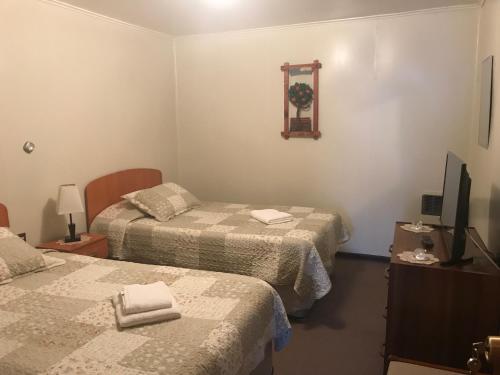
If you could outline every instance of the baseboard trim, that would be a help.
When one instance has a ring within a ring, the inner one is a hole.
[[[343,258],[360,259],[377,261],[381,262],[388,263],[390,262],[390,258],[389,256],[385,256],[368,254],[354,253],[340,251],[336,253],[336,257]]]

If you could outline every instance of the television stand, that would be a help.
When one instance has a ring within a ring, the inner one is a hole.
[[[390,355],[449,367],[466,369],[466,361],[470,356],[472,343],[482,341],[486,337],[500,333],[500,271],[484,251],[484,245],[474,229],[470,229],[470,233],[465,242],[465,257],[475,257],[473,262],[458,258],[459,263],[450,264],[446,267],[439,263],[427,265],[404,262],[397,255],[404,251],[411,251],[421,246],[422,235],[400,229],[403,223],[396,223],[389,270],[385,354],[386,366]],[[431,253],[441,260],[449,260],[450,256],[439,229],[427,234],[435,244]]]

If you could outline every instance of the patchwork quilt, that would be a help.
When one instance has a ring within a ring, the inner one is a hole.
[[[290,327],[280,299],[271,287],[260,280],[244,276],[161,266],[138,264],[59,253],[49,254],[67,261],[62,266],[16,279],[12,283],[0,286],[0,374],[113,374],[128,375],[151,374],[188,375],[249,374],[263,358],[266,343],[273,339],[276,350],[283,348],[289,339]],[[161,280],[169,285],[181,308],[182,319],[122,330],[116,328],[114,312],[110,298],[126,284],[155,282]]]
[[[109,207],[96,217],[91,226],[91,232],[99,233],[108,237],[111,256],[120,259],[143,263],[159,264],[240,274],[256,277],[275,286],[291,284],[298,295],[310,299],[319,299],[329,292],[331,285],[329,274],[333,268],[332,259],[340,243],[344,242],[347,237],[340,215],[327,210],[305,207],[275,206],[262,206],[213,202],[202,202],[201,206],[181,214],[166,222],[161,222],[146,216],[127,201],[123,201]],[[272,208],[291,213],[295,220],[282,224],[266,225],[252,218],[250,214],[252,209]]]

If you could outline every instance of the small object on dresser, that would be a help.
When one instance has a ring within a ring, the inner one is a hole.
[[[65,238],[65,242],[69,243],[73,242],[80,241],[80,236],[76,234],[76,229],[75,225],[72,220],[72,214],[75,213],[84,212],[82,203],[78,188],[75,184],[67,184],[59,186],[59,192],[57,206],[57,214],[62,215],[69,214],[70,222],[68,225],[70,235]]]
[[[420,222],[415,223],[417,224],[411,224],[407,223],[400,226],[404,230],[416,233],[426,233],[431,232],[434,230],[431,226],[425,225]]]
[[[439,262],[439,259],[432,254],[426,253],[425,249],[418,248],[413,251],[404,251],[396,255],[403,261],[411,263],[430,265]]]
[[[421,240],[421,243],[423,247],[426,251],[428,251],[432,250],[434,246],[434,242],[430,236],[426,235],[424,235]]]
[[[424,261],[429,259],[428,255],[425,249],[421,248],[416,248],[414,251],[414,255],[415,259],[420,261]]]
[[[57,240],[50,242],[39,244],[36,248],[45,249],[51,249],[59,251],[101,258],[108,258],[108,245],[106,237],[100,234],[88,233],[84,233],[80,235],[82,240],[77,242],[67,243],[62,240]]]

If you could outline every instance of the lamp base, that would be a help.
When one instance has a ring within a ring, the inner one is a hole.
[[[81,239],[80,235],[75,235],[73,239],[71,236],[67,236],[65,237],[64,242],[67,243],[77,242],[81,241]]]
[[[75,224],[71,221],[68,227],[70,235],[65,237],[65,243],[68,243],[77,242],[81,240],[80,235],[77,235],[76,232],[76,228]]]

